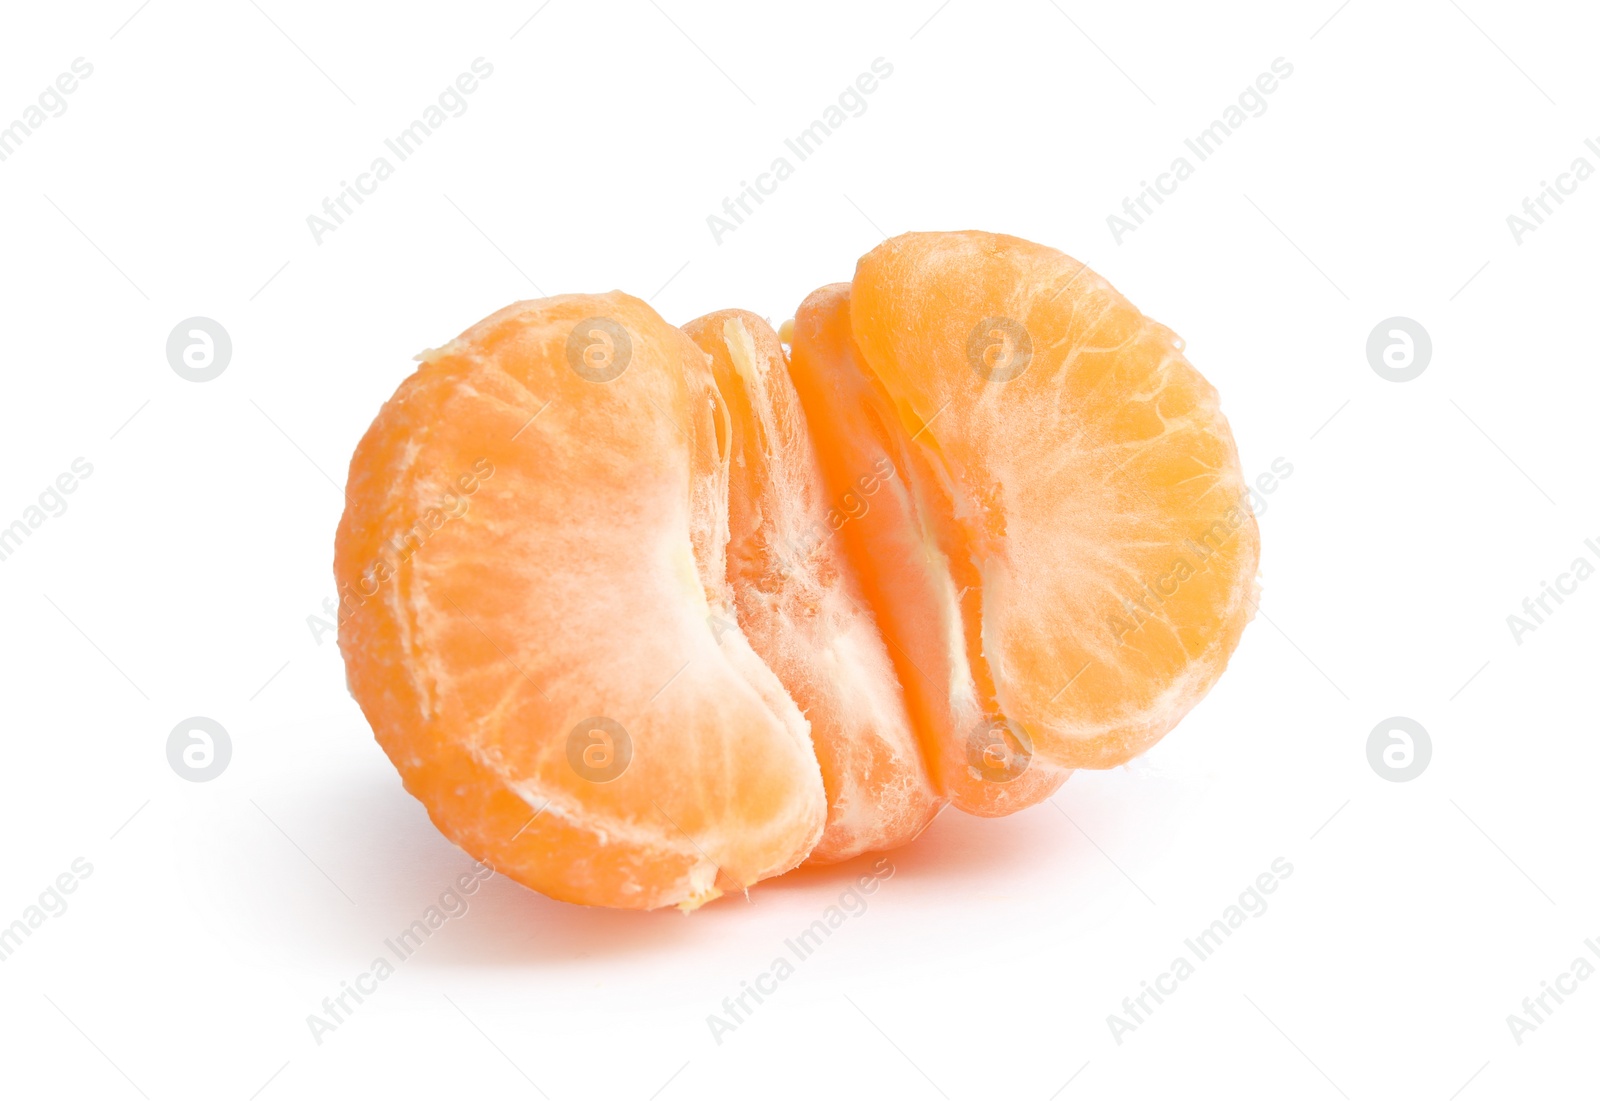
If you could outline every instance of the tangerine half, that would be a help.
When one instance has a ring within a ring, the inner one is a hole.
[[[980,815],[1006,814],[1050,796],[1076,767],[1108,768],[1142,751],[1171,728],[1220,675],[1253,608],[1259,538],[1217,395],[1182,356],[1180,343],[1076,260],[1017,238],[974,232],[903,235],[862,257],[852,283],[821,288],[796,311],[788,349],[764,319],[740,310],[717,311],[679,329],[622,292],[517,302],[422,357],[355,449],[334,554],[348,683],[387,755],[443,834],[498,871],[559,900],[616,907],[689,909],[809,861],[829,862],[911,841],[947,803]]]

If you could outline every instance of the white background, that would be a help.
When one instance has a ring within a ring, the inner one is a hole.
[[[0,774],[0,925],[16,919],[80,856],[94,871],[0,968],[0,1090],[13,1097],[325,1098],[361,1096],[1110,1098],[1176,1096],[1483,1099],[1593,1095],[1600,981],[1587,981],[1519,1045],[1505,1020],[1600,937],[1594,696],[1600,580],[1590,580],[1518,644],[1505,620],[1600,536],[1594,476],[1598,177],[1518,244],[1505,218],[1600,137],[1599,19],[1579,3],[1084,4],[1083,0],[771,5],[639,1],[338,6],[291,0],[8,5],[0,25],[0,125],[16,117],[78,56],[95,72],[0,169],[0,295],[5,323],[0,525],[11,523],[79,456],[94,472],[0,569],[6,756]],[[1188,340],[1188,356],[1219,387],[1248,476],[1292,463],[1261,516],[1263,603],[1222,682],[1164,743],[1126,769],[1077,775],[1050,804],[995,822],[948,813],[892,859],[895,875],[739,1028],[716,1043],[706,1022],[874,862],[793,874],[692,914],[584,911],[496,879],[320,1045],[306,1022],[470,865],[406,794],[345,689],[338,649],[307,622],[333,594],[331,548],[351,448],[415,355],[513,300],[569,291],[631,290],[675,323],[734,305],[780,320],[888,233],[960,227],[1009,231],[1071,252]],[[1294,75],[1146,224],[1117,244],[1105,218],[1281,56]],[[479,56],[495,70],[455,117],[320,245],[305,220]],[[893,77],[736,232],[716,244],[705,219],[881,56]],[[1295,870],[1246,925],[1119,1045],[1106,1021],[1279,856]],[[217,381],[188,383],[167,366],[167,333],[195,314],[227,327],[234,358]],[[1380,380],[1364,356],[1369,331],[1398,314],[1431,332],[1434,359],[1413,383]],[[226,726],[234,757],[220,779],[191,784],[167,765],[168,731],[195,714]],[[1367,764],[1368,732],[1394,714],[1426,727],[1434,756],[1420,779],[1393,784]]]

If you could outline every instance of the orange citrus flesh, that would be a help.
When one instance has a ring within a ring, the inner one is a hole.
[[[824,863],[909,842],[947,802],[976,815],[1004,815],[1051,796],[1075,767],[1109,768],[1150,747],[1219,677],[1254,606],[1259,538],[1217,394],[1182,357],[1180,342],[1071,257],[1015,238],[971,232],[902,235],[861,258],[853,281],[815,291],[779,335],[752,313],[722,310],[677,329],[627,294],[561,296],[512,305],[423,357],[355,449],[335,549],[342,651],[352,692],[405,783],[444,834],[498,871],[554,898],[598,906],[690,909],[811,860]]]
[[[727,572],[739,623],[753,648],[777,676],[807,718],[828,796],[828,824],[810,860],[829,863],[870,851],[895,847],[914,838],[943,804],[926,774],[899,680],[875,620],[866,607],[853,571],[833,535],[848,503],[832,498],[819,470],[814,437],[793,387],[780,339],[764,320],[746,311],[730,310],[706,315],[682,328],[710,358],[715,381],[727,407],[730,423]]]
[[[704,354],[639,299],[615,294],[555,298],[509,306],[427,357],[378,416],[354,455],[334,563],[343,605],[340,638],[351,686],[384,748],[443,833],[499,871],[557,899],[618,907],[692,906],[798,865],[815,847],[826,821],[824,788],[802,714],[738,629],[714,631],[715,621],[734,618],[720,562],[726,535],[726,420]],[[626,368],[610,382],[581,377],[572,364],[604,377],[608,357]],[[626,750],[632,754],[616,778],[602,779]]]
[[[1219,677],[1254,609],[1259,540],[1233,441],[1213,388],[1188,363],[1173,332],[1145,317],[1100,277],[1060,251],[1012,237],[980,232],[907,234],[887,241],[860,259],[850,292],[852,331],[863,356],[953,503],[954,525],[978,575],[978,599],[961,605],[977,681],[992,685],[999,711],[1028,733],[1037,755],[1061,767],[1111,767],[1143,751],[1173,727]]]
[[[846,510],[837,535],[858,572],[890,645],[927,759],[942,790],[959,809],[986,816],[1004,815],[1050,796],[1070,773],[1030,759],[1030,748],[998,711],[975,639],[967,637],[968,610],[978,605],[980,580],[951,515],[951,504],[919,447],[897,417],[885,391],[861,359],[851,333],[850,284],[835,284],[816,291],[802,303],[794,320],[790,373],[809,417],[829,489]]]

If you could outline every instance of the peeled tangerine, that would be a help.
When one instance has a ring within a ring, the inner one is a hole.
[[[809,861],[832,862],[911,841],[948,802],[974,815],[1005,815],[1049,797],[1075,768],[1110,768],[1144,751],[1177,723],[1219,677],[1253,609],[1259,538],[1218,396],[1181,354],[1181,342],[1073,258],[1014,237],[966,232],[904,234],[861,258],[852,282],[820,288],[799,307],[786,343],[757,315],[727,309],[675,328],[627,294],[561,296],[511,305],[430,353],[384,407],[354,453],[334,560],[341,600],[339,639],[352,691],[404,781],[447,837],[500,872],[559,900],[627,908],[692,907]]]

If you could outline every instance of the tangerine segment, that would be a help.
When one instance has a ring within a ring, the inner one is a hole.
[[[828,797],[828,824],[810,860],[821,864],[904,844],[919,834],[944,803],[927,776],[895,667],[850,566],[834,537],[837,526],[848,520],[849,500],[831,498],[820,472],[813,434],[789,377],[782,343],[764,319],[746,311],[727,310],[705,315],[682,328],[710,356],[716,385],[727,406],[730,424],[728,573],[738,620],[750,642],[808,718]]]
[[[1050,796],[1070,773],[1032,756],[1028,734],[1004,720],[984,663],[974,622],[982,581],[954,516],[951,499],[916,442],[903,427],[887,395],[861,357],[851,334],[850,284],[836,284],[819,289],[804,301],[794,319],[790,374],[811,427],[826,484],[842,513],[836,535],[876,615],[900,678],[923,751],[941,791],[960,809],[986,816],[1004,815]]]
[[[1145,317],[1103,279],[1061,252],[1013,237],[975,232],[905,234],[875,248],[858,262],[850,302],[852,334],[953,504],[954,520],[981,580],[979,605],[964,608],[969,634],[981,637],[981,658],[1001,711],[1032,736],[1037,754],[1063,767],[1111,767],[1145,750],[1174,726],[1217,680],[1253,611],[1259,542],[1233,440],[1213,388],[1189,365],[1173,332]]]
[[[614,293],[557,297],[511,305],[432,353],[385,406],[355,451],[334,555],[342,606],[339,638],[351,688],[384,748],[440,830],[471,854],[537,891],[571,902],[643,909],[675,904],[686,908],[796,866],[813,850],[826,822],[825,789],[801,713],[737,628],[713,630],[716,614],[729,614],[722,549],[726,539],[727,422],[705,354],[640,300]]]

